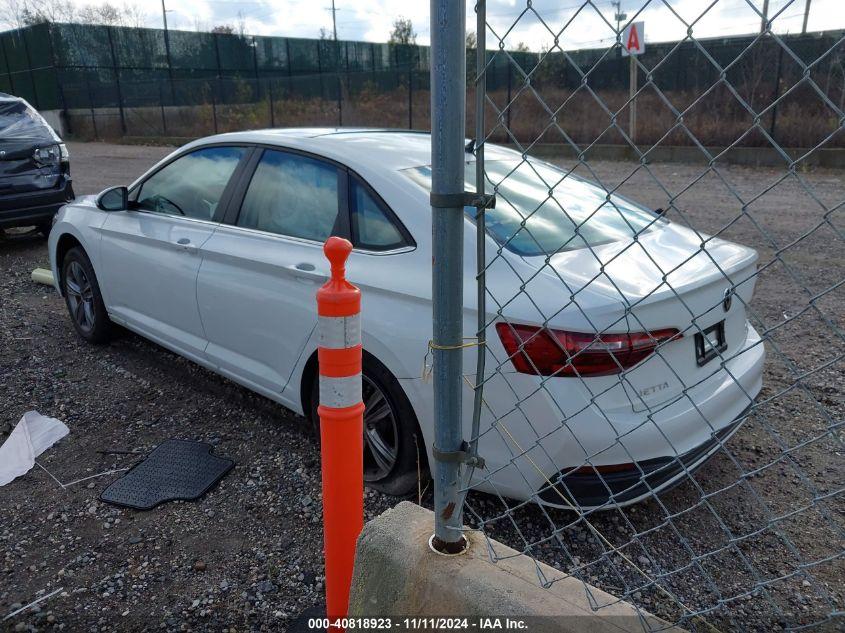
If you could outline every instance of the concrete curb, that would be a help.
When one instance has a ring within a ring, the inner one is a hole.
[[[548,579],[559,578],[561,573],[494,541],[489,541],[499,559],[495,564],[490,560],[485,538],[477,533],[468,533],[471,545],[466,553],[453,557],[442,556],[430,551],[427,542],[433,530],[433,513],[410,502],[403,502],[366,524],[358,541],[349,608],[349,617],[424,617],[439,616],[476,618],[481,617],[528,618],[530,631],[614,632],[668,629],[669,624],[601,590],[570,577],[556,581],[546,590],[540,584],[537,566]]]

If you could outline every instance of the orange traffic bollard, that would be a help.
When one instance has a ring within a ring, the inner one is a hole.
[[[363,415],[365,407],[362,401],[362,356],[360,310],[360,290],[345,279],[345,262],[353,247],[348,240],[331,236],[325,243],[324,251],[331,264],[331,277],[317,292],[319,339],[318,349],[320,402],[318,412],[320,420],[327,615],[330,623],[347,615],[356,543],[363,526]]]

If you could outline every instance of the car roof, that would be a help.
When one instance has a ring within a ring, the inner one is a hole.
[[[429,132],[379,128],[277,128],[222,134],[201,139],[192,144],[201,145],[220,142],[240,142],[276,145],[315,153],[352,167],[388,168],[397,170],[431,164],[431,136]],[[517,152],[502,147],[487,145],[489,159],[520,157]],[[467,154],[468,161],[473,159],[472,154]]]

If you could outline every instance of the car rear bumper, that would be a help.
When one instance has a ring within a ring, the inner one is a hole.
[[[491,373],[485,386],[478,451],[485,460],[487,468],[474,470],[471,488],[503,497],[569,507],[552,488],[563,473],[589,475],[591,466],[603,466],[608,478],[619,478],[603,498],[594,482],[582,477],[576,498],[582,510],[631,504],[674,484],[709,458],[736,429],[761,390],[765,353],[759,334],[748,324],[745,340],[722,368],[714,362],[712,376],[688,387],[684,394],[645,412],[600,407],[600,399],[586,400],[577,390],[567,391],[562,382],[543,386],[537,376],[514,373]],[[415,409],[428,448],[433,441],[433,402],[431,384],[418,378],[399,380]],[[463,402],[464,437],[470,437],[474,391],[465,388]],[[639,482],[643,466],[649,480],[644,490],[627,490]],[[540,494],[550,488],[551,494]]]
[[[547,505],[564,508],[574,507],[582,509],[610,508],[633,504],[658,492],[665,491],[679,484],[706,462],[738,429],[748,416],[751,404],[733,422],[717,431],[707,441],[676,457],[662,457],[619,466],[611,469],[584,467],[568,471],[562,471],[550,479],[554,485],[547,484],[538,491],[538,500]]]
[[[63,177],[58,187],[45,190],[16,194],[4,195],[0,194],[0,228],[7,227],[35,225],[50,220],[62,205],[74,199],[75,195],[72,186],[72,182],[70,178]]]

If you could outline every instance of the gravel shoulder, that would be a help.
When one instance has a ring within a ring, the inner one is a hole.
[[[0,491],[0,616],[61,587],[62,592],[5,624],[16,630],[283,630],[294,616],[323,599],[323,583],[319,448],[304,419],[129,332],[103,348],[87,345],[75,336],[60,296],[28,279],[33,268],[49,264],[44,239],[16,230],[0,240],[0,440],[30,408],[65,421],[71,434],[39,458],[40,465]],[[821,630],[837,628],[825,615],[843,606],[842,552],[845,514],[840,488],[843,470],[841,425],[831,432],[831,421],[845,418],[843,341],[831,333],[843,329],[845,260],[843,211],[829,212],[845,200],[842,173],[821,170],[801,175],[823,204],[819,206],[798,179],[778,180],[783,170],[727,167],[730,188],[714,173],[698,179],[701,167],[670,164],[652,166],[654,176],[629,164],[600,162],[575,172],[621,186],[622,193],[657,207],[673,197],[669,218],[757,248],[763,264],[752,309],[759,329],[771,332],[761,408],[729,444],[690,481],[653,501],[591,519],[593,526],[696,610],[725,601],[706,617],[720,629],[773,630],[819,621]],[[526,508],[518,511],[519,533],[506,521],[486,523],[492,536],[670,619],[678,617],[678,605],[631,571],[622,572],[589,527],[569,513]],[[98,495],[119,473],[104,475],[63,488],[51,476],[63,483],[131,466],[161,441],[173,437],[207,441],[237,465],[215,489],[197,502],[172,502],[143,513],[99,503]],[[72,168],[77,194],[95,193],[110,185],[126,184],[173,148],[71,143]],[[486,519],[502,512],[500,499],[473,493],[469,503]],[[367,519],[390,507],[395,500],[367,490],[365,500]],[[755,597],[725,600],[756,584]],[[707,556],[690,566],[690,555]],[[701,504],[701,490],[712,496]]]

